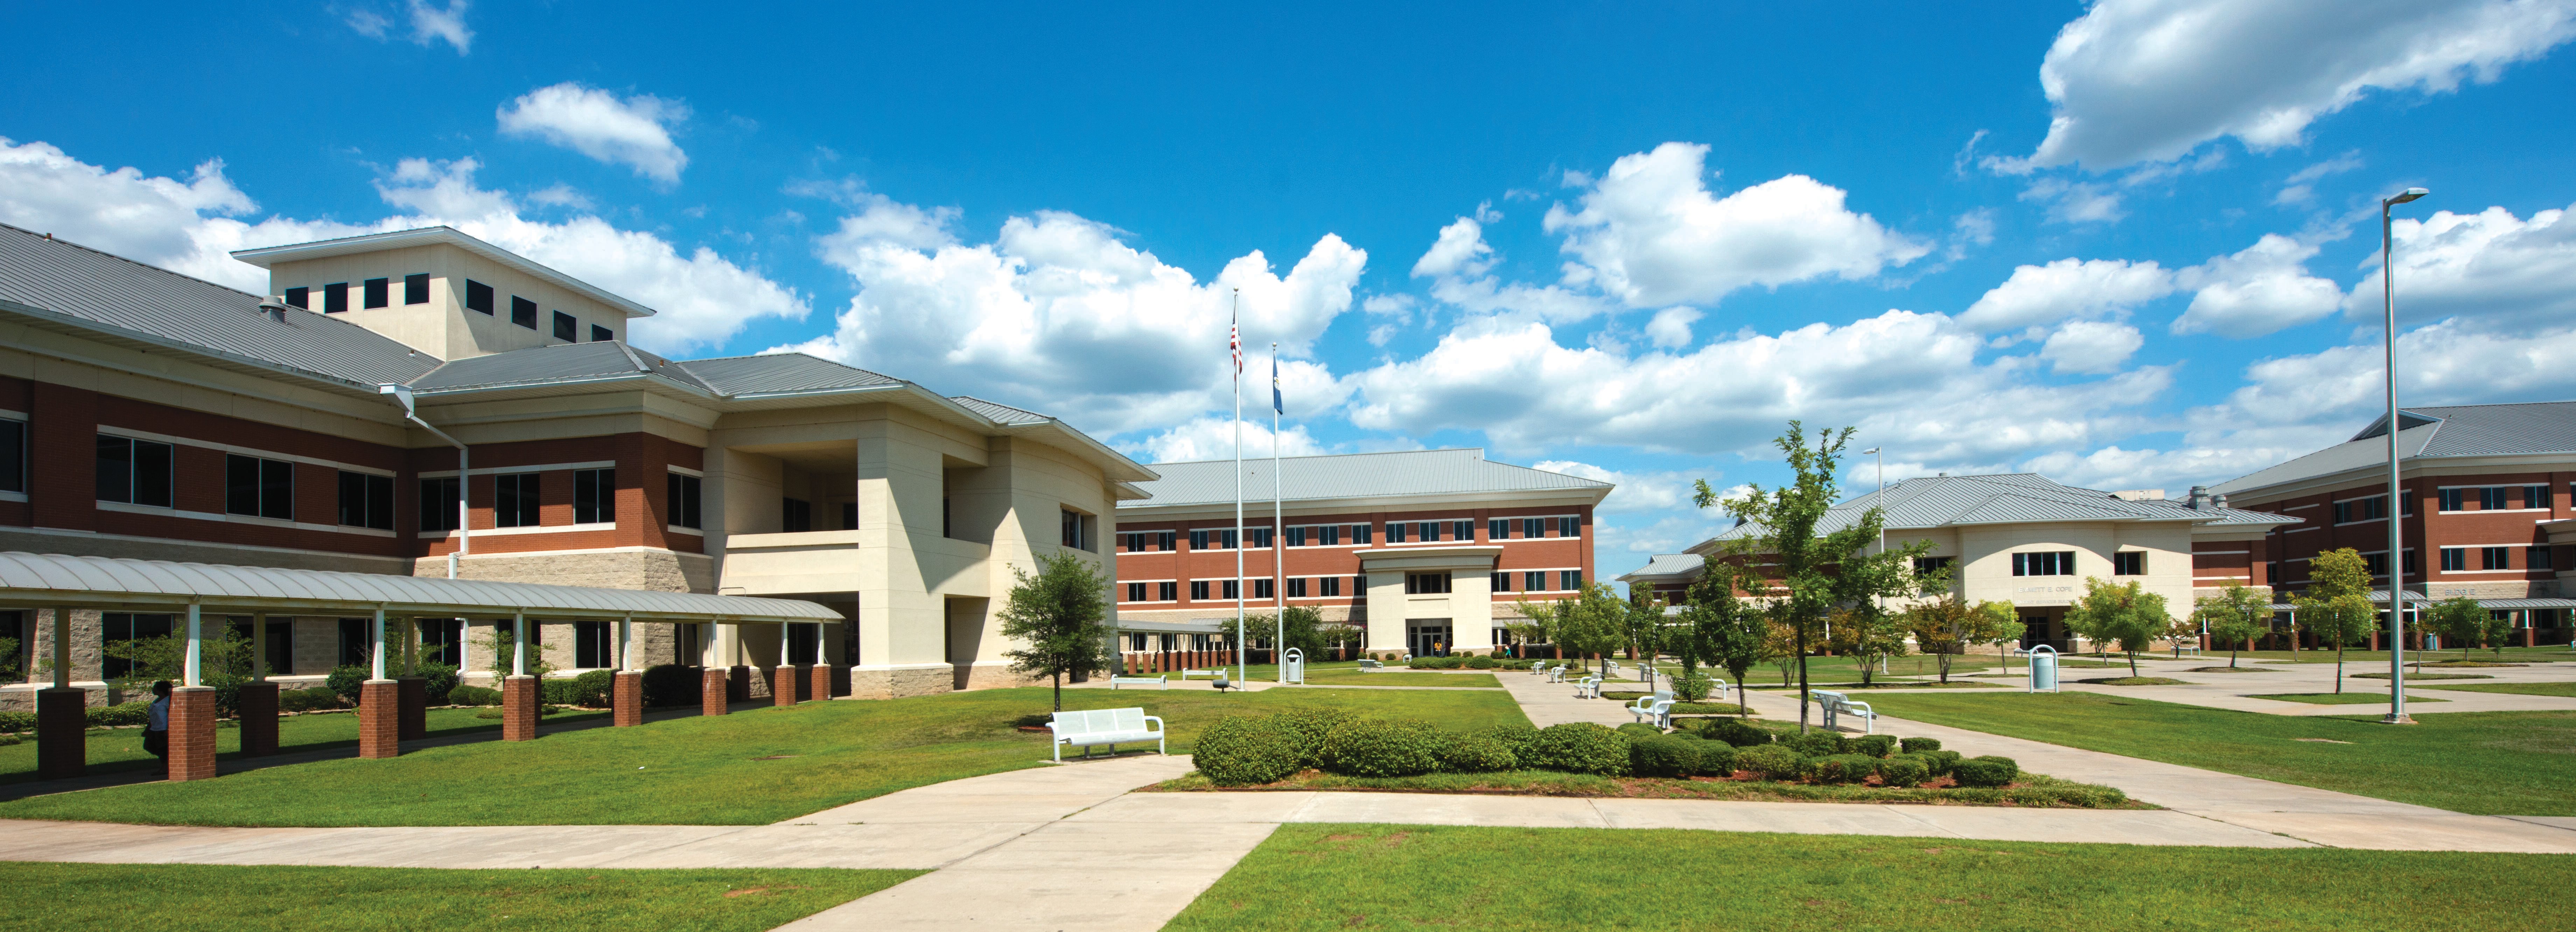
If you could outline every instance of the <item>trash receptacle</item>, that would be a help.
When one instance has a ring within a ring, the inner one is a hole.
[[[2059,669],[2057,652],[2049,645],[2040,645],[2031,649],[2028,654],[2030,666],[2030,692],[2044,691],[2059,692]]]
[[[1296,648],[1290,648],[1283,653],[1282,683],[1303,684],[1304,658],[1302,651]]]

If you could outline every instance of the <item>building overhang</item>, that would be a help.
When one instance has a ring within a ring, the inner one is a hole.
[[[450,227],[439,226],[237,251],[230,253],[234,259],[269,270],[276,264],[434,245],[452,246],[607,305],[631,317],[653,317],[657,311]]]
[[[1472,569],[1491,570],[1503,549],[1503,545],[1479,545],[1433,546],[1428,545],[1415,547],[1386,547],[1352,551],[1359,559],[1364,570],[1409,570]]]

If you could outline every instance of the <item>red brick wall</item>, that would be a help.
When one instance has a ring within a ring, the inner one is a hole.
[[[703,460],[702,449],[647,433],[635,432],[612,435],[476,445],[472,450],[475,473],[468,484],[469,526],[477,531],[498,529],[494,512],[495,476],[484,471],[575,463],[609,462],[616,468],[616,528],[598,531],[475,535],[473,545],[475,553],[506,553],[639,546],[701,552],[701,537],[667,534],[667,464],[696,468]],[[574,525],[573,469],[540,469],[540,528]],[[457,458],[453,448],[420,449],[412,452],[413,472],[453,472]],[[443,556],[455,548],[454,536],[421,540],[420,556]]]
[[[2407,573],[2410,584],[2431,583],[2518,582],[2554,579],[2557,571],[2576,563],[2576,547],[2551,547],[2550,568],[2531,570],[2526,547],[2546,544],[2547,535],[2536,527],[2541,522],[2576,517],[2570,498],[2576,471],[2528,471],[2449,476],[2408,477],[2403,483],[2405,498],[2413,501],[2414,515],[2401,517],[2405,548],[2419,555],[2415,568]],[[2364,553],[2387,549],[2387,525],[2380,519],[2334,524],[2332,502],[2385,494],[2385,480],[2359,482],[2328,492],[2309,493],[2240,507],[2303,519],[2302,523],[2270,535],[2265,559],[2280,562],[2284,581],[2299,582],[2307,579],[2306,560],[2326,551],[2348,547]],[[2480,554],[2474,548],[2467,553],[2467,572],[2444,572],[2438,554],[2445,547],[2508,546],[2513,572],[2480,571]],[[2462,511],[2443,512],[2438,509],[2439,488],[2509,486],[2506,512],[2485,513],[2474,490],[2463,491]],[[2550,510],[2522,510],[2522,486],[2541,485],[2550,490]]]
[[[1291,599],[1290,604],[1323,607],[1363,605],[1366,594],[1349,580],[1361,571],[1357,550],[1418,546],[1491,545],[1489,518],[1547,517],[1548,522],[1543,539],[1522,538],[1516,519],[1495,567],[1502,572],[1579,568],[1586,582],[1597,581],[1592,545],[1593,519],[1591,506],[1507,506],[1365,512],[1286,516],[1284,526],[1369,524],[1373,529],[1372,542],[1364,547],[1349,545],[1347,535],[1342,545],[1244,550],[1242,576],[1248,580],[1274,578],[1274,558],[1283,577],[1341,577],[1344,581],[1341,596]],[[1136,610],[1184,609],[1234,603],[1222,597],[1221,580],[1235,578],[1235,551],[1226,549],[1192,550],[1189,537],[1191,530],[1221,530],[1232,525],[1230,517],[1191,520],[1125,519],[1117,525],[1120,532],[1174,532],[1175,550],[1117,553],[1117,571],[1119,582],[1177,580],[1178,602],[1128,603]],[[1472,523],[1473,540],[1453,538],[1446,525],[1438,544],[1424,544],[1411,535],[1403,545],[1387,543],[1387,524],[1438,521],[1445,525],[1461,520]],[[1577,539],[1558,537],[1554,517],[1575,514],[1581,525]],[[1268,512],[1247,501],[1245,524],[1253,528],[1270,524]],[[1207,602],[1190,600],[1190,580],[1211,580]],[[1494,601],[1507,604],[1522,596],[1517,575],[1511,592],[1496,594]],[[1539,599],[1562,598],[1563,594],[1542,594]],[[1123,585],[1117,591],[1123,603],[1125,592]],[[1253,597],[1247,582],[1244,596]]]

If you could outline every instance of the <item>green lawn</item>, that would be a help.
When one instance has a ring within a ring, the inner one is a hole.
[[[2384,693],[2356,692],[2333,693],[2254,694],[2248,697],[2321,705],[2387,705],[2390,698]],[[2434,703],[2448,701],[2441,699],[2408,694],[2407,699],[2410,703]]]
[[[1363,673],[1353,668],[1330,670],[1310,670],[1304,680],[1310,685],[1428,686],[1468,688],[1500,688],[1500,684],[1492,673],[1448,673],[1421,671],[1402,671]]]
[[[2368,716],[2296,717],[2213,709],[2093,693],[2025,694],[1921,694],[1872,695],[1873,709],[1890,716],[2477,814],[2576,815],[2576,712],[2424,713],[2412,727],[2378,725]]]
[[[326,867],[0,863],[0,884],[10,889],[19,920],[0,919],[0,928],[41,928],[55,932],[157,930],[329,930],[628,929],[765,930],[872,893],[927,872],[902,870],[749,869],[654,870],[457,870]]]
[[[357,744],[358,717],[355,713],[284,715],[279,722],[279,753],[296,753]],[[95,729],[87,732],[86,755],[89,772],[100,773],[159,768],[159,761],[142,749],[142,729]],[[0,785],[35,780],[38,748],[34,733],[28,733],[20,744],[0,747]],[[477,708],[427,710],[426,726],[430,735],[499,730],[499,719],[477,719]],[[228,720],[217,729],[218,760],[238,758],[239,732]],[[543,720],[548,725],[606,717],[606,711],[578,712],[568,710]]]
[[[2565,697],[2576,697],[2576,682],[2550,682],[2546,683],[2487,683],[2423,686],[2419,688],[2434,690],[2512,694]]]
[[[338,759],[238,773],[203,782],[142,784],[0,802],[0,817],[229,825],[765,824],[902,789],[1038,765],[1049,756],[1045,735],[1015,731],[1019,722],[1043,723],[1050,705],[1046,688],[985,690],[891,701],[841,701],[552,734],[528,743],[474,742],[408,753],[392,760]],[[1067,709],[1141,706],[1166,720],[1172,753],[1185,753],[1200,729],[1225,714],[1336,706],[1390,716],[1429,719],[1462,730],[1527,720],[1505,692],[1290,689],[1253,692],[1064,690]],[[493,788],[506,775],[507,791]]]
[[[2571,652],[2567,644],[2529,648],[2510,647],[2498,652],[2485,649],[2472,649],[2467,653],[2470,660],[2527,663],[2576,662],[2576,652]],[[2336,653],[2331,649],[2322,650],[2241,652],[2238,657],[2249,660],[2278,661],[2295,661],[2305,663],[2334,663]],[[2386,669],[2390,655],[2385,651],[2367,651],[2355,649],[2343,652],[2346,664],[2367,663]],[[2459,660],[2463,654],[2457,649],[2447,649],[2431,652],[2410,650],[2405,654],[2409,663]],[[2203,656],[2223,661],[2227,654],[2223,651],[2205,652]]]
[[[1616,930],[1813,929],[1942,932],[1997,929],[2324,930],[2383,928],[2509,932],[2565,928],[2576,858],[2542,855],[2046,844],[1861,836],[1809,836],[1691,831],[1286,824],[1168,925],[1175,932],[1374,929]]]

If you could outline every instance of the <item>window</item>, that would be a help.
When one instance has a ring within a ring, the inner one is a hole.
[[[1558,527],[1558,536],[1568,538],[1580,537],[1580,518],[1576,516],[1564,516],[1556,519]]]
[[[2373,576],[2386,576],[2388,572],[2388,566],[2385,552],[2364,554],[2365,563],[2367,571]]]
[[[337,620],[338,632],[338,666],[371,666],[372,627],[370,618],[341,618]]]
[[[284,294],[286,304],[293,307],[309,309],[310,289],[305,287],[287,288]]]
[[[514,295],[511,299],[511,324],[533,330],[537,327],[538,305],[534,302]]]
[[[1067,509],[1060,509],[1061,545],[1068,548],[1089,551],[1095,550],[1096,517]]]
[[[1195,580],[1190,583],[1190,598],[1194,601],[1203,601],[1208,600],[1210,591],[1208,582],[1203,580]]]
[[[1338,577],[1321,577],[1316,580],[1320,590],[1318,594],[1325,597],[1339,597],[1342,593],[1342,579]]]
[[[1191,531],[1191,548],[1195,550],[1218,549],[1233,549],[1236,539],[1234,530],[1229,529],[1205,529]]]
[[[1510,591],[1510,572],[1497,572],[1490,573],[1489,590],[1495,593],[1501,593]]]
[[[459,479],[453,477],[420,479],[420,531],[451,531],[456,529],[459,515],[458,502]]]
[[[2550,488],[2545,485],[2530,485],[2523,488],[2524,507],[2528,509],[2547,509],[2553,507]]]
[[[572,315],[556,310],[552,315],[552,328],[554,338],[570,342],[578,341],[579,327],[577,321]]]
[[[840,506],[841,520],[839,528],[843,530],[856,530],[858,522],[858,511],[856,502],[845,502]]]
[[[111,613],[102,613],[102,646],[156,639],[168,636],[173,630],[173,616],[168,614]],[[111,681],[130,674],[133,670],[130,650],[113,653],[127,653],[128,657],[111,656],[109,651],[102,650],[101,665],[103,678]]]
[[[1141,602],[1146,600],[1149,583],[1127,583],[1125,601],[1134,602]]]
[[[605,668],[612,665],[610,653],[608,631],[609,623],[602,621],[577,621],[573,623],[575,636],[575,666],[581,668]]]
[[[669,473],[666,505],[669,525],[696,529],[702,527],[701,512],[702,479],[697,476]]]
[[[607,342],[615,340],[615,332],[608,328],[598,325],[591,325],[589,329],[591,342]]]
[[[2439,510],[2445,512],[2451,512],[2463,510],[2462,497],[2462,489],[2452,488],[2438,489]]]
[[[1368,588],[1368,581],[1366,575],[1356,575],[1351,577],[1353,596],[1365,596]]]
[[[799,533],[811,531],[811,502],[800,499],[782,497],[781,530],[785,533]]]
[[[1309,580],[1305,578],[1292,578],[1287,581],[1287,594],[1289,598],[1304,598],[1309,596]]]
[[[348,294],[348,283],[334,283],[324,286],[325,296],[325,313],[344,313],[350,309]]]
[[[615,495],[616,491],[615,470],[611,468],[574,470],[574,522],[578,524],[613,523],[616,519]]]
[[[1545,571],[1524,571],[1523,576],[1523,589],[1527,591],[1543,591],[1547,589],[1547,575]]]
[[[338,523],[343,526],[392,530],[394,526],[394,481],[392,477],[343,470],[338,472]]]
[[[491,286],[468,279],[466,283],[466,295],[465,302],[468,309],[488,315],[495,314],[495,293]]]
[[[267,626],[267,639],[266,643],[268,672],[273,675],[294,675],[293,655],[294,637],[294,623],[290,621],[270,621]]]
[[[1955,557],[1941,556],[1939,557],[1918,557],[1913,560],[1914,572],[1918,575],[1928,575],[1949,569],[1955,561]]]
[[[2482,510],[2503,510],[2508,508],[2507,499],[2508,487],[2483,487],[2478,489]]]
[[[2466,556],[2467,548],[2459,547],[2442,547],[2440,551],[2440,569],[2445,572],[2451,572],[2464,571],[2466,566]]]
[[[540,473],[522,473],[495,476],[494,510],[496,527],[534,527],[540,525]]]
[[[1264,527],[1262,528],[1250,528],[1247,532],[1251,540],[1251,548],[1256,549],[1269,549],[1272,545],[1275,529]]]
[[[1259,600],[1275,599],[1275,581],[1270,578],[1253,579],[1253,598]]]
[[[1167,581],[1157,583],[1158,601],[1177,601],[1177,582]]]
[[[375,278],[363,281],[363,307],[370,309],[389,307],[391,303],[390,296],[390,278]]]
[[[1527,518],[1521,520],[1522,530],[1522,537],[1527,538],[1541,538],[1545,536],[1545,519],[1537,518]]]
[[[173,507],[173,450],[172,445],[108,435],[97,435],[97,500],[160,507]]]
[[[293,521],[293,463],[228,453],[226,461],[226,509],[227,513]]]
[[[1387,525],[1386,532],[1386,539],[1389,544],[1405,543],[1408,525],[1392,522]]]
[[[27,438],[25,421],[0,419],[0,491],[23,493],[27,492]]]
[[[430,303],[430,276],[424,272],[404,276],[404,305],[416,305]]]
[[[2512,568],[2510,562],[2511,547],[2490,546],[2481,548],[2482,570],[2508,570]]]
[[[1453,522],[1452,535],[1454,539],[1462,541],[1472,541],[1474,537],[1474,522],[1470,520],[1461,520]]]
[[[1510,519],[1488,519],[1488,535],[1489,539],[1498,541],[1508,539],[1510,534]]]
[[[1564,570],[1559,572],[1560,589],[1566,591],[1579,590],[1583,588],[1583,580],[1582,573],[1578,570]],[[1570,521],[1574,519],[1560,519]]]
[[[2142,551],[2117,551],[2112,556],[2114,575],[2124,575],[2133,576],[2146,574],[2146,553]]]
[[[1451,576],[1446,573],[1408,573],[1405,578],[1406,594],[1443,594],[1451,592]]]
[[[1292,547],[1306,546],[1310,528],[1303,527],[1290,527],[1285,529],[1285,546]]]
[[[2532,570],[2547,570],[2553,568],[2550,548],[2546,546],[2532,546],[2526,548],[2526,568]]]
[[[1141,532],[1117,532],[1116,537],[1119,552],[1144,552],[1146,545],[1145,540],[1147,535]]]
[[[2075,575],[2075,553],[2071,551],[2058,552],[2020,553],[2013,554],[2013,576],[2042,576]]]
[[[1221,581],[1221,600],[1236,600],[1241,598],[1241,589],[1240,580],[1229,579]]]
[[[1425,521],[1417,523],[1420,532],[1419,539],[1424,542],[1436,542],[1442,539],[1442,522]]]
[[[1351,527],[1352,536],[1351,542],[1356,545],[1367,545],[1372,543],[1373,526],[1366,524],[1358,524]]]
[[[461,619],[417,619],[422,643],[420,657],[421,661],[457,665],[462,659],[462,631],[463,623]],[[272,650],[276,637],[272,634]],[[690,656],[683,652],[682,657]]]
[[[2418,574],[2422,572],[2417,552],[2411,549],[2404,551],[2403,565],[2404,571],[2410,574]]]

